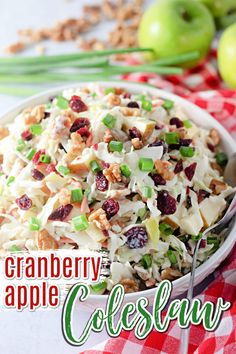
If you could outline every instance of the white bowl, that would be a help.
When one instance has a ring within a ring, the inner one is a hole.
[[[144,91],[153,95],[172,100],[181,105],[190,118],[200,126],[208,128],[216,128],[220,134],[222,141],[222,147],[229,157],[236,152],[236,143],[222,125],[221,125],[205,111],[184,99],[175,95],[152,87],[126,82],[119,82],[100,82],[101,85],[105,87],[119,87],[126,88],[131,92],[138,94]],[[204,279],[215,270],[228,255],[232,249],[235,243],[236,223],[223,244],[209,259],[197,268],[195,275],[195,285],[199,284]],[[22,102],[0,117],[2,123],[7,123],[13,120],[18,113],[24,108],[46,102],[51,97],[59,94],[65,89],[85,86],[90,83],[81,82],[83,83],[74,84],[69,86],[59,87],[47,91],[27,99]],[[173,285],[172,298],[180,295],[188,289],[189,281],[189,274],[188,274],[172,282]],[[100,307],[105,307],[107,295],[91,295],[87,301],[83,303],[83,306],[89,308],[90,310]],[[131,301],[134,302],[141,296],[146,296],[149,300],[149,304],[151,305],[153,301],[156,289],[151,289],[125,295],[125,302]]]

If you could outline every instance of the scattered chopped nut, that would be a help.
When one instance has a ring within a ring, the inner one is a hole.
[[[73,161],[77,156],[81,155],[82,152],[85,147],[85,143],[84,143],[82,138],[81,135],[75,132],[71,134],[71,145],[66,155],[66,161],[69,162]]]
[[[59,199],[59,203],[64,206],[68,204],[70,204],[71,200],[71,194],[70,190],[69,190],[66,188],[62,188],[58,194]]]
[[[58,244],[56,240],[49,234],[47,230],[43,229],[43,230],[38,232],[38,246],[40,250],[47,250],[58,249]]]
[[[120,106],[121,102],[121,100],[119,96],[112,93],[108,95],[108,103],[113,106]]]
[[[215,146],[219,145],[220,141],[220,136],[218,132],[215,128],[212,128],[209,133],[209,137],[210,137],[212,141]]]
[[[143,147],[143,143],[142,140],[141,140],[138,138],[133,138],[131,141],[132,145],[134,148],[134,149],[138,150],[142,148]]]
[[[5,53],[10,54],[16,54],[23,51],[26,47],[25,43],[19,41],[17,42],[12,44],[5,48]]]
[[[166,161],[158,160],[155,161],[155,166],[158,173],[166,180],[171,180],[173,179],[175,175],[173,171],[170,171],[169,167],[170,168],[172,166],[170,162]]]
[[[171,280],[171,281],[176,279],[182,276],[182,273],[179,271],[171,268],[167,268],[163,270],[162,269],[161,275],[161,279],[164,280],[164,279]]]
[[[0,127],[0,140],[1,140],[9,135],[9,130],[5,127]]]
[[[139,287],[137,282],[135,280],[127,278],[120,280],[120,284],[123,285],[125,293],[130,293],[139,291]]]
[[[101,230],[107,230],[111,229],[111,226],[107,218],[106,213],[101,207],[90,214],[87,221],[95,223],[96,226]]]
[[[44,117],[45,109],[43,105],[38,105],[40,106],[37,106],[32,109],[29,107],[25,109],[22,113],[23,118],[26,125],[36,124],[40,122],[43,118]]]
[[[221,176],[223,174],[223,170],[221,166],[216,162],[211,162],[210,164],[213,169],[218,171],[220,174]]]
[[[154,286],[156,284],[156,280],[152,278],[151,278],[145,282],[146,287],[149,287],[147,288]]]
[[[110,129],[107,129],[105,132],[103,139],[104,142],[107,143],[108,143],[113,140],[113,137]]]
[[[120,109],[121,113],[125,116],[141,116],[141,112],[139,108],[134,108],[124,107],[120,107]]]
[[[119,164],[115,163],[111,164],[110,164],[109,168],[105,169],[103,172],[103,173],[109,182],[112,183],[121,182],[122,178],[121,172],[120,171]]]
[[[227,184],[224,182],[219,180],[213,179],[212,178],[209,188],[212,189],[213,193],[217,195],[221,193],[223,191],[227,189]]]

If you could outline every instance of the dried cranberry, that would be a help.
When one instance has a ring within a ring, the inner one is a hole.
[[[129,129],[129,135],[130,139],[132,139],[137,138],[141,140],[142,138],[141,132],[135,127],[131,127],[133,128]]]
[[[67,218],[71,211],[72,211],[73,207],[71,204],[68,204],[64,206],[61,206],[56,209],[49,215],[48,220],[52,220],[63,221]]]
[[[96,178],[96,186],[99,191],[106,191],[108,188],[108,181],[101,171],[97,173]]]
[[[197,164],[198,163],[194,163],[185,168],[184,173],[185,171],[185,174],[189,181],[191,181],[195,173],[196,168]]]
[[[208,143],[207,145],[208,149],[212,152],[215,152],[215,146],[211,145],[213,144]]]
[[[90,121],[86,118],[79,118],[75,120],[70,129],[71,134],[72,133],[75,132],[81,128],[82,128],[86,126],[90,126]]]
[[[167,190],[163,190],[158,193],[157,202],[157,206],[161,213],[167,215],[174,214],[176,211],[176,203],[177,205],[175,198],[170,195]]]
[[[200,243],[199,247],[201,248],[205,248],[207,244],[206,240],[201,240]]]
[[[37,169],[33,169],[31,172],[32,177],[36,180],[40,181],[45,177],[43,173],[42,173],[38,170]]]
[[[16,203],[20,209],[25,210],[29,210],[27,209],[31,208],[32,204],[32,200],[25,194],[23,195],[19,198],[16,199]]]
[[[127,106],[127,107],[132,108],[139,108],[139,104],[135,101],[132,101],[128,103]]]
[[[140,227],[136,226],[138,227],[133,227],[123,234],[127,237],[127,241],[126,242],[129,248],[133,249],[142,248],[145,246],[148,240],[148,237],[147,232],[145,228]]]
[[[127,92],[126,91],[123,95],[123,98],[128,99],[132,98],[131,97],[131,94]]]
[[[35,164],[39,163],[39,160],[40,156],[45,154],[45,150],[43,149],[38,151],[37,151],[34,156],[32,160],[33,163]]]
[[[183,126],[184,124],[183,123],[179,118],[175,117],[174,117],[170,119],[170,125],[174,125],[178,128],[184,127]]]
[[[49,174],[53,172],[56,172],[56,168],[55,164],[49,164],[48,166],[47,164],[46,171],[48,174]]]
[[[161,175],[157,174],[150,173],[149,176],[151,177],[154,182],[155,186],[164,185],[166,184],[166,181]]]
[[[83,102],[79,96],[73,95],[69,102],[69,104],[70,108],[75,112],[79,113],[82,112],[87,111],[88,109],[87,105]]]
[[[180,139],[180,145],[183,146],[188,146],[192,143],[192,139]]]
[[[21,136],[23,140],[24,140],[28,141],[32,139],[33,137],[32,132],[31,134],[30,130],[25,130],[27,131],[22,132]]]
[[[165,154],[167,150],[167,146],[165,142],[162,140],[158,140],[148,145],[148,147],[162,146],[163,148],[163,154]]]
[[[200,204],[204,199],[209,197],[210,195],[210,193],[209,192],[202,189],[201,188],[198,192],[198,203]]]
[[[90,135],[91,134],[88,127],[86,126],[84,126],[77,130],[77,134],[81,135],[81,137],[87,137],[87,139]]]
[[[183,172],[183,161],[181,158],[176,164],[174,169],[174,173],[176,174],[181,172],[182,170]]]
[[[111,198],[109,199],[108,199],[103,203],[102,208],[106,213],[107,214],[107,218],[109,219],[118,213],[119,209],[119,203],[113,199]]]
[[[186,200],[186,208],[188,209],[192,207],[192,203],[191,198],[189,195],[187,195]]]

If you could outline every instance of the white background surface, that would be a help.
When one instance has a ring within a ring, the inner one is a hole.
[[[61,331],[61,310],[27,312],[17,313],[12,310],[4,313],[0,308],[0,354],[72,354],[79,353],[83,348],[77,348],[69,346],[64,340]],[[51,26],[55,21],[69,17],[79,17],[83,4],[102,3],[98,0],[13,0],[0,0],[0,50],[1,54],[4,47],[17,40],[16,34],[18,29],[30,27],[35,28],[40,28],[46,26]],[[62,43],[56,44],[46,43],[47,53],[54,54],[52,53],[71,52],[77,50],[74,43]],[[20,100],[19,98],[2,95],[0,95],[0,115]],[[80,332],[84,326],[89,314],[81,312],[77,320],[78,330]],[[85,347],[88,347],[104,339],[105,335],[97,334],[91,338]],[[112,26],[108,24],[99,26],[99,35],[106,37],[107,29]],[[36,54],[35,50],[33,49],[26,54]]]

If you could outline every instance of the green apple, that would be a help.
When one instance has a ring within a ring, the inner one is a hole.
[[[224,31],[219,43],[218,52],[218,65],[220,73],[222,77],[228,86],[236,89],[236,23],[234,24],[229,27]]]
[[[235,22],[236,22],[236,0],[198,0],[208,7],[209,9],[212,13],[215,18],[217,28],[222,29],[227,27]]]
[[[200,55],[200,61],[207,54],[214,35],[215,29],[213,17],[207,8],[197,0],[159,0],[146,10],[141,20],[138,35],[139,43],[140,47],[148,47],[153,49],[155,53],[154,58],[165,58],[193,51],[199,51]],[[196,62],[191,62],[185,65],[189,67],[196,64]]]

